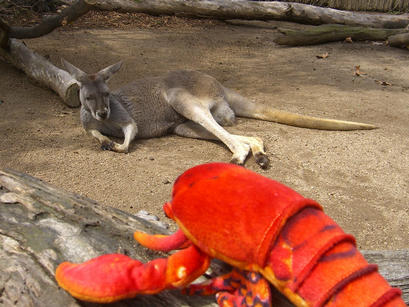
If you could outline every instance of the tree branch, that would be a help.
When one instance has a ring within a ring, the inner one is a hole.
[[[16,38],[20,39],[29,38],[34,38],[42,36],[47,34],[51,32],[56,28],[62,26],[71,22],[83,15],[91,9],[94,3],[93,1],[89,0],[77,0],[70,6],[64,9],[61,14],[49,15],[44,17],[42,22],[34,26],[30,27],[24,27],[16,26],[10,27],[9,34],[8,33],[9,38]]]

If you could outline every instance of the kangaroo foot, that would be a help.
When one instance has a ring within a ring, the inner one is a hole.
[[[259,152],[254,155],[256,162],[262,169],[267,169],[269,167],[270,163],[269,159],[266,154]]]
[[[230,161],[230,163],[236,164],[239,165],[244,165],[244,163],[250,151],[250,146],[240,141],[237,145],[235,151],[233,151],[233,155]]]

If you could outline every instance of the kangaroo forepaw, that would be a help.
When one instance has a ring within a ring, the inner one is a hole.
[[[101,145],[101,149],[104,150],[110,150],[110,151],[114,150],[115,146],[115,143],[112,141],[108,141],[110,142],[102,142]]]
[[[266,154],[262,153],[258,153],[254,155],[256,162],[262,169],[266,169],[269,168],[270,164],[270,161]]]
[[[110,142],[102,142],[101,144],[101,148],[102,150],[106,150],[113,151],[119,153],[128,153],[128,146],[125,146],[112,141],[108,141]]]

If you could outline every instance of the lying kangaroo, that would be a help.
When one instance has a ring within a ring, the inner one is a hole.
[[[236,115],[244,117],[259,119],[307,128],[330,130],[345,130],[374,129],[376,126],[360,123],[311,117],[277,110],[265,105],[254,103],[232,90],[225,87],[209,75],[195,71],[173,71],[163,76],[137,80],[111,93],[106,83],[111,76],[121,68],[121,62],[107,67],[95,74],[87,74],[66,61],[62,60],[67,70],[80,84],[81,120],[84,129],[99,141],[102,149],[124,153],[128,152],[130,143],[135,137],[142,138],[149,138],[162,136],[172,133],[185,137],[214,140],[220,140],[234,153],[230,162],[242,165],[251,150],[258,164],[263,168],[268,167],[269,161],[264,151],[263,141],[259,138],[231,134],[221,127],[234,124]],[[106,135],[125,138],[123,144],[119,144],[109,139]]]

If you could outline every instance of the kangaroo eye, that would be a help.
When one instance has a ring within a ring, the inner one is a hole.
[[[109,96],[109,92],[105,92],[101,95],[103,95],[103,97],[108,97]]]
[[[95,98],[91,96],[87,96],[86,99],[87,100],[92,100]]]

